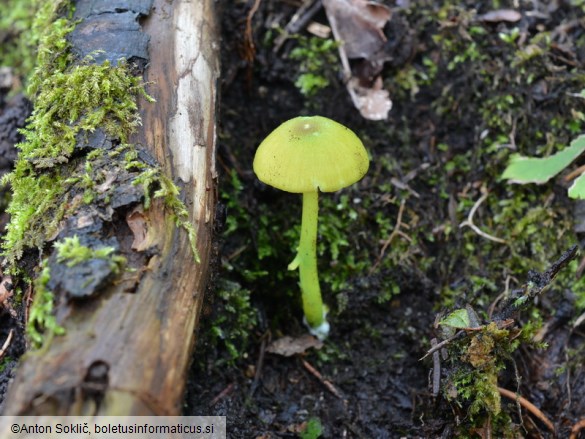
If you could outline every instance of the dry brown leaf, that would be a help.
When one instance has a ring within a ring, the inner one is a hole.
[[[357,78],[353,78],[349,81],[347,86],[355,106],[363,117],[370,120],[382,120],[387,119],[388,114],[392,107],[392,101],[390,100],[388,91],[382,88],[383,83],[381,77],[378,77],[374,83],[373,87],[369,88],[361,86]]]
[[[383,49],[386,39],[382,30],[385,25],[391,17],[391,10],[384,5],[363,0],[322,0],[331,25],[337,32],[336,39],[343,41],[346,54],[350,58],[363,58],[368,59]]]
[[[283,337],[272,342],[266,349],[267,352],[288,357],[297,354],[303,353],[311,348],[319,349],[323,346],[323,342],[322,342],[312,335],[307,334],[300,337],[296,338],[288,336]]]
[[[145,251],[148,247],[147,237],[148,227],[148,221],[141,207],[137,207],[129,213],[127,214],[126,219],[127,223],[133,234],[134,238],[131,248],[136,251]]]
[[[12,296],[12,284],[11,277],[7,276],[2,279],[2,280],[0,284],[0,305],[4,305],[8,299]]]
[[[322,0],[335,38],[343,43],[339,50],[344,73],[347,83],[347,88],[354,105],[363,117],[370,120],[385,120],[392,106],[388,91],[384,90],[381,77],[376,77],[387,58],[384,51],[386,40],[382,29],[391,17],[390,9],[383,5],[363,0]],[[363,58],[366,66],[361,72],[371,72],[364,77],[353,76],[348,58]]]
[[[5,276],[0,283],[0,307],[5,309],[12,315],[10,316],[16,317],[17,315],[9,300],[13,295],[13,288],[12,280],[10,276]]]
[[[478,19],[481,21],[492,23],[503,22],[516,22],[522,19],[522,15],[518,11],[511,9],[501,9],[497,10],[491,11],[479,16]]]

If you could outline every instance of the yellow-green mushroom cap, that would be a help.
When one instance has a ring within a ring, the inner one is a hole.
[[[267,136],[257,149],[253,164],[253,169],[260,181],[284,191],[296,193],[313,192],[319,190],[325,192],[333,192],[359,181],[365,174],[369,167],[368,155],[360,139],[348,128],[330,119],[319,116],[297,117],[283,123]]]

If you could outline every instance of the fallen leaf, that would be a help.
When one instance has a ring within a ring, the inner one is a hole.
[[[10,276],[5,276],[0,283],[0,308],[4,308],[10,313],[12,317],[16,317],[17,315],[16,311],[13,308],[9,301],[9,300],[13,295],[13,291],[14,287],[12,283],[12,280]]]
[[[572,141],[570,145],[564,149],[552,155],[543,158],[527,157],[516,154],[511,156],[508,166],[502,174],[502,178],[514,183],[524,184],[531,183],[543,184],[562,171],[581,155],[585,152],[585,135],[581,135]],[[569,196],[573,198],[585,198],[585,180],[580,181],[575,181],[573,185],[569,190]]]
[[[386,39],[382,30],[391,17],[391,10],[384,5],[363,0],[324,0],[323,5],[335,34],[336,39],[343,41],[345,51],[348,58],[362,58],[369,59],[375,54],[383,49]]]
[[[147,237],[148,227],[148,222],[145,216],[141,207],[138,207],[126,215],[126,221],[133,234],[134,238],[131,248],[136,251],[145,251],[148,247]]]
[[[340,56],[348,91],[355,106],[363,117],[370,120],[383,120],[387,118],[392,105],[388,92],[382,88],[382,78],[378,75],[384,63],[390,57],[385,52],[386,38],[382,29],[391,17],[390,9],[383,5],[363,0],[322,0],[334,36],[337,41],[343,42],[339,49]],[[352,73],[348,58],[359,58],[363,59],[361,71],[363,75]]]
[[[455,328],[466,328],[470,327],[470,320],[466,309],[458,309],[450,314],[439,322],[440,325],[444,325]]]
[[[11,277],[7,276],[2,279],[2,280],[0,284],[0,305],[4,305],[7,300],[12,296],[13,285],[11,279]]]
[[[311,348],[319,349],[323,346],[323,342],[322,342],[312,335],[307,334],[300,337],[296,338],[288,336],[283,337],[272,342],[266,349],[267,352],[288,357],[297,354],[303,353]]]
[[[479,16],[478,19],[481,21],[492,23],[505,22],[511,22],[511,23],[519,21],[522,17],[521,13],[515,10],[511,9],[501,9],[497,10],[491,11]]]
[[[353,78],[348,82],[347,86],[350,91],[350,95],[355,106],[363,117],[370,120],[387,120],[388,114],[392,107],[392,101],[390,100],[388,91],[382,88],[382,80],[379,76],[374,83],[373,87],[369,88],[361,86],[357,78]]]

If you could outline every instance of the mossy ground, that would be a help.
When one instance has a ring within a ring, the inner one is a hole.
[[[382,75],[395,105],[387,122],[368,122],[360,118],[328,66],[321,73],[329,84],[307,99],[298,88],[303,64],[286,57],[300,45],[293,39],[276,54],[271,46],[278,33],[270,25],[270,1],[254,15],[258,56],[253,64],[242,67],[233,35],[246,34],[237,24],[248,12],[243,4],[227,12],[226,40],[235,44],[224,53],[225,82],[219,147],[223,174],[222,193],[227,212],[222,255],[223,272],[213,314],[204,327],[216,334],[234,334],[223,339],[228,348],[217,348],[218,337],[207,345],[207,361],[196,370],[195,377],[203,373],[211,385],[195,384],[190,401],[199,411],[233,414],[232,426],[243,436],[277,434],[316,415],[325,424],[324,437],[338,437],[345,431],[360,437],[440,436],[470,437],[490,419],[493,437],[523,430],[514,403],[503,401],[493,392],[495,384],[517,389],[516,374],[522,376],[520,392],[536,399],[527,380],[534,371],[525,365],[514,371],[514,361],[524,365],[547,352],[503,334],[481,336],[494,342],[485,348],[485,364],[475,367],[457,349],[444,370],[461,387],[458,400],[432,399],[427,388],[428,363],[417,361],[429,347],[436,313],[473,305],[482,321],[487,321],[489,307],[500,294],[522,285],[531,270],[542,271],[580,238],[574,231],[573,202],[566,197],[566,184],[561,177],[543,186],[515,186],[499,178],[513,152],[540,156],[558,151],[583,130],[584,101],[576,95],[585,87],[580,19],[585,15],[581,5],[563,4],[539,14],[529,4],[519,6],[523,19],[517,22],[485,22],[480,15],[495,9],[515,6],[510,2],[419,2],[395,10],[386,31],[390,55]],[[266,338],[302,334],[300,301],[296,275],[285,270],[298,242],[301,197],[278,192],[259,183],[250,170],[254,151],[261,140],[283,121],[301,114],[321,114],[348,125],[362,138],[373,160],[367,177],[350,189],[322,196],[319,232],[319,267],[325,299],[332,309],[332,335],[324,349],[304,356],[345,393],[345,406],[310,377],[299,361],[264,355]],[[534,334],[540,325],[556,321],[560,302],[569,308],[560,327],[566,333],[585,305],[585,283],[577,278],[577,260],[557,276],[554,283],[515,323],[527,334]],[[568,423],[560,405],[546,404],[555,422]],[[212,365],[229,360],[234,365],[233,372],[215,372]],[[474,350],[469,337],[459,349]],[[577,336],[568,343],[577,346],[583,341]],[[549,383],[560,388],[565,378]],[[226,397],[221,392],[236,384]]]

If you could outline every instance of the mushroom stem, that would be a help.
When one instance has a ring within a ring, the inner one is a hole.
[[[303,308],[306,320],[308,324],[311,328],[316,328],[323,324],[325,319],[325,314],[320,289],[317,267],[316,251],[318,216],[318,192],[303,192],[303,207],[302,214],[301,235],[296,257],[289,265],[289,270],[293,270],[299,267],[300,284],[302,295]]]

